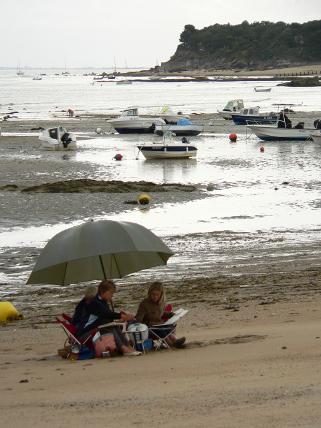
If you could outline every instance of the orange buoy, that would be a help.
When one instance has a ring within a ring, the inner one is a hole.
[[[237,140],[237,134],[233,133],[232,132],[229,136],[230,141],[232,142],[236,142]]]
[[[114,158],[116,161],[121,161],[123,157],[120,153],[119,153],[115,155]]]
[[[260,152],[264,152],[265,150],[264,146],[261,146],[260,148]]]

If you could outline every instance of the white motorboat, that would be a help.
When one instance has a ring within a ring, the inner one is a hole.
[[[309,140],[311,137],[312,129],[290,128],[282,128],[275,125],[246,125],[256,136],[262,140],[267,141],[302,141]]]
[[[155,133],[160,136],[164,135],[166,132],[170,132],[175,134],[177,136],[196,136],[200,134],[203,130],[203,126],[199,125],[193,123],[189,120],[185,118],[182,118],[178,120],[176,124],[172,124],[156,125],[155,129]]]
[[[162,142],[155,142],[136,146],[146,159],[178,159],[195,158],[197,155],[197,149],[195,145],[189,143],[187,139],[183,137],[181,142],[174,142],[172,139],[172,133],[168,132],[164,135]]]
[[[77,144],[75,135],[71,133],[68,133],[66,129],[61,126],[47,129],[40,134],[39,139],[41,142],[41,147],[46,150],[55,150],[53,151],[59,150],[63,151],[72,150],[77,150]]]
[[[166,124],[164,120],[160,118],[152,117],[143,117],[139,116],[138,112],[138,108],[130,108],[123,111],[121,116],[115,119],[108,120],[107,122],[120,134],[127,134],[134,133],[141,134],[150,133],[154,133],[155,129],[157,125],[164,125]]]
[[[286,114],[289,110],[285,107],[293,107],[295,104],[278,104],[283,107],[275,124],[248,124],[247,128],[251,130],[256,136],[262,140],[267,141],[305,141],[311,139],[311,134],[316,130],[309,128],[305,128],[303,122],[299,122],[298,124],[293,127],[291,121]]]
[[[231,112],[232,113],[239,113],[244,107],[244,103],[242,99],[237,99],[233,100],[230,100],[226,105],[223,110],[218,110],[218,114],[224,118],[226,120],[231,120],[232,118]]]
[[[41,81],[42,79],[42,77],[40,76],[34,76],[32,80],[37,81]]]
[[[254,87],[254,91],[257,92],[264,92],[266,93],[271,92],[272,88],[271,87],[267,87],[262,86],[258,87]]]

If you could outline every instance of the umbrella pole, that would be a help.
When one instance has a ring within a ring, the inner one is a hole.
[[[106,274],[102,259],[101,255],[99,255],[99,258],[101,266],[103,273],[104,279],[107,280]]]

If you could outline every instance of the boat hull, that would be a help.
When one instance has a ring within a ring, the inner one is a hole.
[[[277,116],[271,115],[263,115],[265,116],[259,115],[247,115],[235,114],[231,114],[233,122],[237,125],[248,125],[252,123],[253,124],[275,124],[277,121]]]
[[[271,92],[271,88],[264,89],[254,88],[255,92],[260,92],[264,93],[264,92],[266,93]]]
[[[202,127],[198,125],[186,125],[182,126],[176,125],[168,125],[166,126],[156,126],[155,131],[156,135],[162,136],[167,132],[171,132],[175,134],[177,136],[195,136],[199,135],[202,131]]]
[[[218,111],[218,113],[223,119],[228,120],[232,120],[232,113],[234,112],[230,111],[225,110],[227,111],[221,110],[223,111]]]
[[[197,153],[197,148],[193,146],[180,146],[182,147],[177,146],[173,147],[165,146],[137,146],[140,151],[146,159],[173,159],[192,158],[196,157]]]
[[[109,120],[108,123],[120,134],[143,134],[154,133],[156,126],[160,123],[160,119],[155,118],[157,119],[134,118],[136,119],[123,120],[117,119],[113,120]],[[162,125],[165,122],[161,121]]]
[[[284,128],[278,128],[274,126],[254,125],[248,125],[248,127],[256,136],[262,140],[267,141],[303,141],[311,139],[311,134],[312,130],[306,129]]]
[[[62,143],[55,143],[45,142],[43,141],[41,145],[41,147],[43,150],[56,151],[70,151],[77,150],[77,143],[75,142],[69,143],[67,147],[64,147]]]

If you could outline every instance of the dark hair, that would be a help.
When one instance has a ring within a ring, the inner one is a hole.
[[[101,282],[98,287],[98,294],[100,295],[107,291],[114,290],[116,290],[116,286],[114,282],[111,280],[105,280]]]

